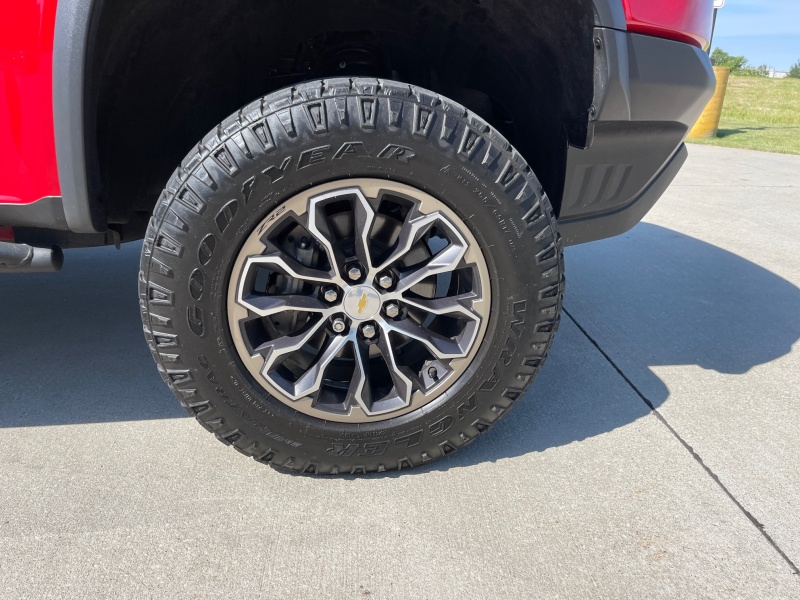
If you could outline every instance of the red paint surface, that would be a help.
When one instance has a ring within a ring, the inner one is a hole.
[[[629,31],[691,43],[704,49],[708,48],[712,32],[714,0],[622,0],[626,16]]]
[[[43,197],[60,195],[56,157],[53,120],[52,89],[52,66],[53,40],[57,0],[0,0],[0,203],[31,203]]]

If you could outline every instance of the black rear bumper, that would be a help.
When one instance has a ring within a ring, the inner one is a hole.
[[[682,142],[713,93],[715,81],[709,58],[702,50],[687,44],[605,28],[596,28],[595,33],[597,52],[593,130],[591,144],[587,149],[570,148],[567,157],[565,185],[559,212],[559,225],[565,246],[611,237],[628,230],[641,220],[671,183],[688,155]]]

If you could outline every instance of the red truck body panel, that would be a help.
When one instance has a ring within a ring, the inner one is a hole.
[[[0,204],[29,204],[43,197],[60,195],[53,120],[52,63],[54,30],[57,0],[3,0],[0,10]]]
[[[690,43],[705,49],[709,47],[713,23],[713,0],[622,0],[626,15],[628,31]]]

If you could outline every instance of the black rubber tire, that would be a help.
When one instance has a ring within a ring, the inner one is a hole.
[[[258,460],[277,467],[315,474],[363,473],[413,467],[451,453],[491,427],[519,399],[542,366],[558,326],[564,286],[562,248],[551,206],[531,169],[502,136],[462,106],[426,90],[391,81],[368,79],[332,79],[311,82],[270,94],[232,115],[204,138],[171,177],[158,202],[147,231],[142,252],[139,292],[145,334],[161,375],[184,407],[221,441]],[[241,365],[228,330],[225,302],[230,268],[245,238],[266,214],[295,193],[322,182],[358,176],[390,178],[420,188],[449,205],[465,220],[482,248],[490,270],[493,314],[477,356],[448,397],[403,416],[361,425],[325,421],[299,413],[266,393]]]

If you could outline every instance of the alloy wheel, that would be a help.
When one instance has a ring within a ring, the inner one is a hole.
[[[445,204],[417,188],[387,180],[350,179],[314,187],[287,200],[260,222],[244,243],[232,270],[227,300],[228,320],[237,353],[252,377],[278,400],[300,412],[326,420],[359,423],[378,421],[408,413],[444,396],[467,370],[484,338],[490,317],[490,284],[485,257],[465,222]]]

